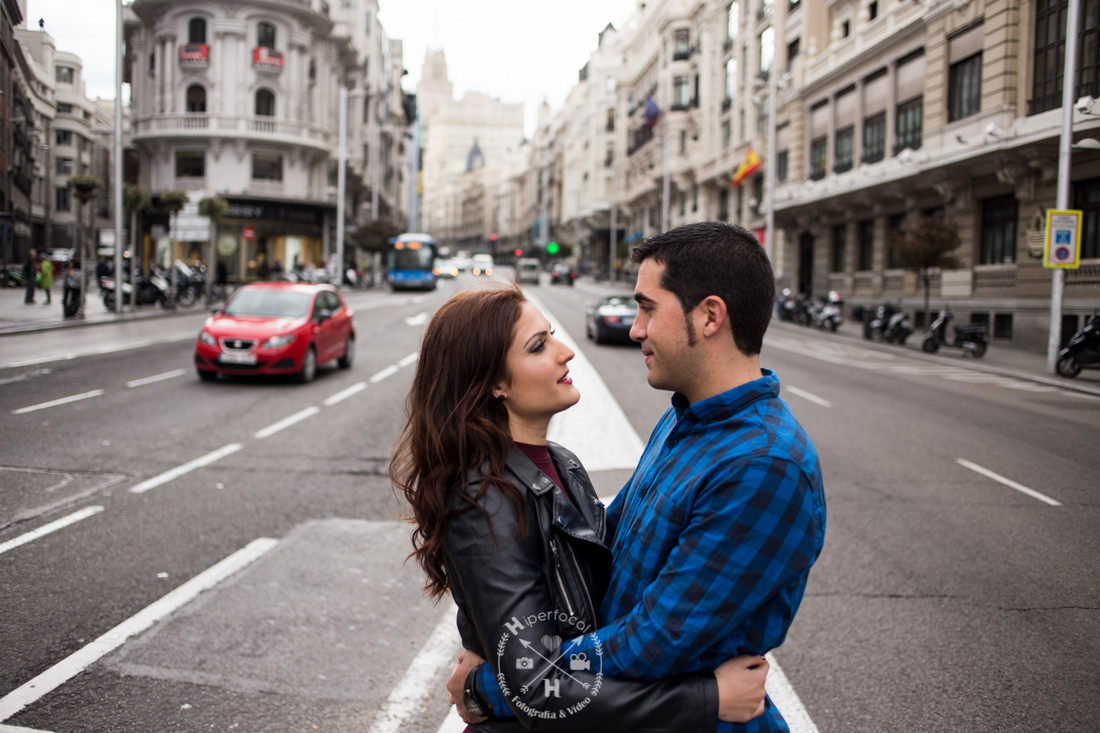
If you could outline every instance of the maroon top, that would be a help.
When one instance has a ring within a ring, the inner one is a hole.
[[[564,485],[554,465],[547,445],[535,445],[516,442],[515,444],[532,462],[538,468],[558,486],[572,502],[573,499]]]

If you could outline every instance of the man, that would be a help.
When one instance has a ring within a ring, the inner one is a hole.
[[[652,238],[634,250],[630,259],[639,266],[635,296],[640,308],[630,336],[641,344],[651,387],[673,391],[672,406],[656,425],[632,478],[608,508],[608,521],[613,533],[613,570],[595,634],[574,639],[568,653],[601,658],[603,674],[649,680],[711,669],[736,654],[762,654],[781,645],[804,594],[809,571],[822,549],[825,529],[825,501],[816,449],[779,395],[778,378],[759,364],[759,355],[774,303],[774,279],[768,259],[752,233],[736,225],[708,222],[683,226]],[[487,664],[471,670],[474,657],[466,650],[447,685],[453,699],[464,693],[501,718],[511,714]],[[719,723],[718,731],[785,731],[789,729],[770,699],[763,714],[746,724]]]
[[[29,252],[22,269],[22,274],[24,279],[25,295],[25,304],[35,304],[34,296],[37,286],[36,278],[37,272],[37,255],[36,250],[32,248]]]

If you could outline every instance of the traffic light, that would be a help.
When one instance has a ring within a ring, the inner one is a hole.
[[[514,251],[514,255],[518,258],[523,256],[523,250],[520,248],[516,248]]]
[[[491,242],[495,243],[498,239],[498,235],[495,233],[491,233],[489,238]]]
[[[552,256],[558,254],[559,250],[559,246],[557,242],[552,241],[547,244],[547,253]]]

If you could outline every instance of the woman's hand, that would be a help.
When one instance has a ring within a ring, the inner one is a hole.
[[[762,714],[765,706],[765,683],[769,665],[765,658],[759,655],[742,655],[728,660],[715,669],[714,673],[717,679],[719,691],[719,719],[728,722],[744,723]]]
[[[470,671],[486,661],[475,652],[464,648],[463,648],[460,653],[447,683],[448,695],[449,702],[455,705],[460,717],[468,724],[480,723],[487,718],[474,715],[466,710],[463,700],[463,692],[466,679]]]

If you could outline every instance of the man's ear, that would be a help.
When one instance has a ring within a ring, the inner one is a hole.
[[[703,318],[702,333],[709,338],[719,332],[726,326],[728,315],[726,305],[722,298],[712,295],[703,299],[698,307],[700,314]]]

